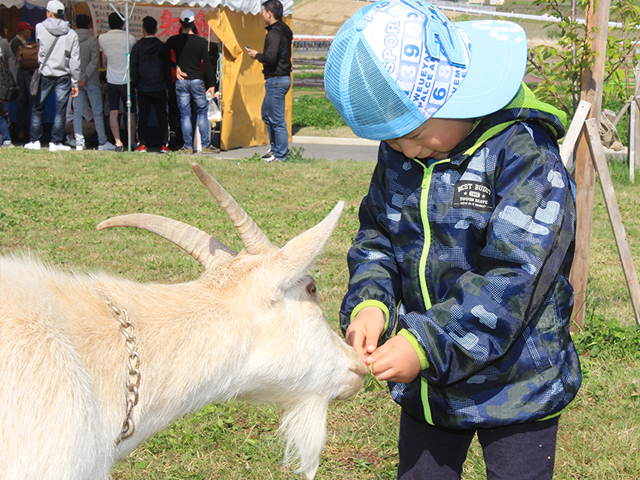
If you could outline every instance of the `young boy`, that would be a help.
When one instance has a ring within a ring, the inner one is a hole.
[[[347,339],[378,379],[387,381],[394,400],[401,405],[398,479],[459,479],[471,440],[476,432],[483,449],[488,479],[552,479],[559,415],[575,396],[581,383],[580,364],[568,330],[574,295],[568,280],[574,250],[575,220],[575,185],[559,157],[557,139],[564,135],[564,114],[538,101],[522,83],[527,59],[526,36],[519,25],[501,21],[450,23],[442,13],[428,3],[415,0],[383,0],[362,8],[339,30],[330,50],[325,71],[325,85],[328,96],[356,135],[381,141],[376,169],[360,210],[360,229],[349,252],[350,285],[341,309],[341,324]]]

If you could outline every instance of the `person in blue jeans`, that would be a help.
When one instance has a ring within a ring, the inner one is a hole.
[[[259,61],[264,65],[263,72],[265,79],[265,95],[262,106],[262,118],[267,127],[270,141],[270,150],[262,156],[267,162],[280,161],[286,161],[288,153],[288,130],[285,118],[285,97],[291,86],[291,74],[292,66],[291,59],[293,34],[290,28],[282,21],[283,7],[279,0],[268,0],[262,4],[262,15],[267,25],[263,53],[259,53],[255,50],[247,48],[247,52],[251,58]]]
[[[170,37],[160,51],[159,55],[169,65],[176,69],[176,77],[175,88],[178,106],[180,111],[181,125],[184,144],[179,153],[190,154],[194,153],[191,101],[193,99],[197,116],[197,123],[201,138],[202,146],[201,153],[219,153],[219,149],[211,146],[210,125],[207,118],[208,101],[206,97],[208,93],[215,95],[215,76],[208,52],[208,42],[203,38],[198,36],[194,12],[190,10],[183,10],[180,16],[181,32],[177,35]],[[175,63],[171,58],[172,49],[175,55]]]
[[[4,115],[0,114],[0,136],[2,137],[2,141],[1,146],[4,147],[13,147],[14,145],[12,144],[9,127]],[[0,55],[0,61],[2,61],[2,57]],[[2,104],[5,105],[7,104]]]
[[[24,147],[33,150],[41,150],[40,140],[43,135],[42,118],[47,97],[53,90],[55,93],[56,110],[49,146],[49,151],[65,151],[71,148],[62,144],[64,137],[64,127],[68,100],[70,95],[75,98],[78,94],[78,82],[80,78],[80,68],[79,45],[77,34],[69,28],[69,23],[64,20],[64,5],[57,0],[50,0],[47,5],[46,20],[36,26],[36,38],[39,48],[38,56],[39,68],[41,72],[40,91],[36,98],[32,111],[30,137],[31,141]]]
[[[108,141],[104,126],[103,103],[98,67],[99,61],[99,49],[98,40],[89,29],[92,19],[87,15],[81,14],[76,16],[76,32],[79,41],[81,70],[81,75],[78,85],[79,91],[77,97],[73,99],[74,119],[74,135],[76,142],[76,150],[86,150],[85,141],[82,129],[82,123],[85,100],[87,97],[93,113],[95,128],[98,137],[99,145],[98,150],[114,151],[116,147]]]

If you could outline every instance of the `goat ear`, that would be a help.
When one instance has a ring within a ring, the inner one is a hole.
[[[291,240],[273,257],[271,264],[273,277],[281,288],[286,288],[307,272],[310,267],[321,252],[337,224],[343,210],[344,202],[340,201],[322,222]]]

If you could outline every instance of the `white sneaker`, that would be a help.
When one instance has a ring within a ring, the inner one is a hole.
[[[13,148],[14,146],[11,141],[12,140],[5,140],[4,142],[3,140],[2,147],[10,148]]]
[[[24,148],[32,150],[40,150],[41,146],[40,141],[36,140],[37,141],[30,142],[24,145]]]
[[[272,156],[272,150],[270,149],[261,156],[261,158],[266,160]]]
[[[116,147],[111,143],[107,141],[105,144],[101,145],[99,145],[98,150],[101,151],[115,151]]]
[[[50,144],[49,142],[49,151],[53,152],[58,151],[68,151],[72,148],[71,147],[61,144],[56,144],[51,142]]]
[[[278,158],[273,155],[271,155],[267,158],[264,158],[265,161],[269,163],[274,162],[283,162],[284,160]]]
[[[82,151],[86,149],[87,148],[83,145],[76,145],[75,149],[78,151]]]

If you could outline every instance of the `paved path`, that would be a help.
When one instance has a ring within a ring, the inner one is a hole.
[[[289,148],[303,148],[302,154],[303,158],[316,159],[339,160],[352,160],[377,161],[378,142],[355,138],[312,137],[294,136]],[[262,155],[268,150],[268,146],[259,146],[255,147],[246,147],[223,151],[216,156],[227,159],[251,157],[256,153]]]

